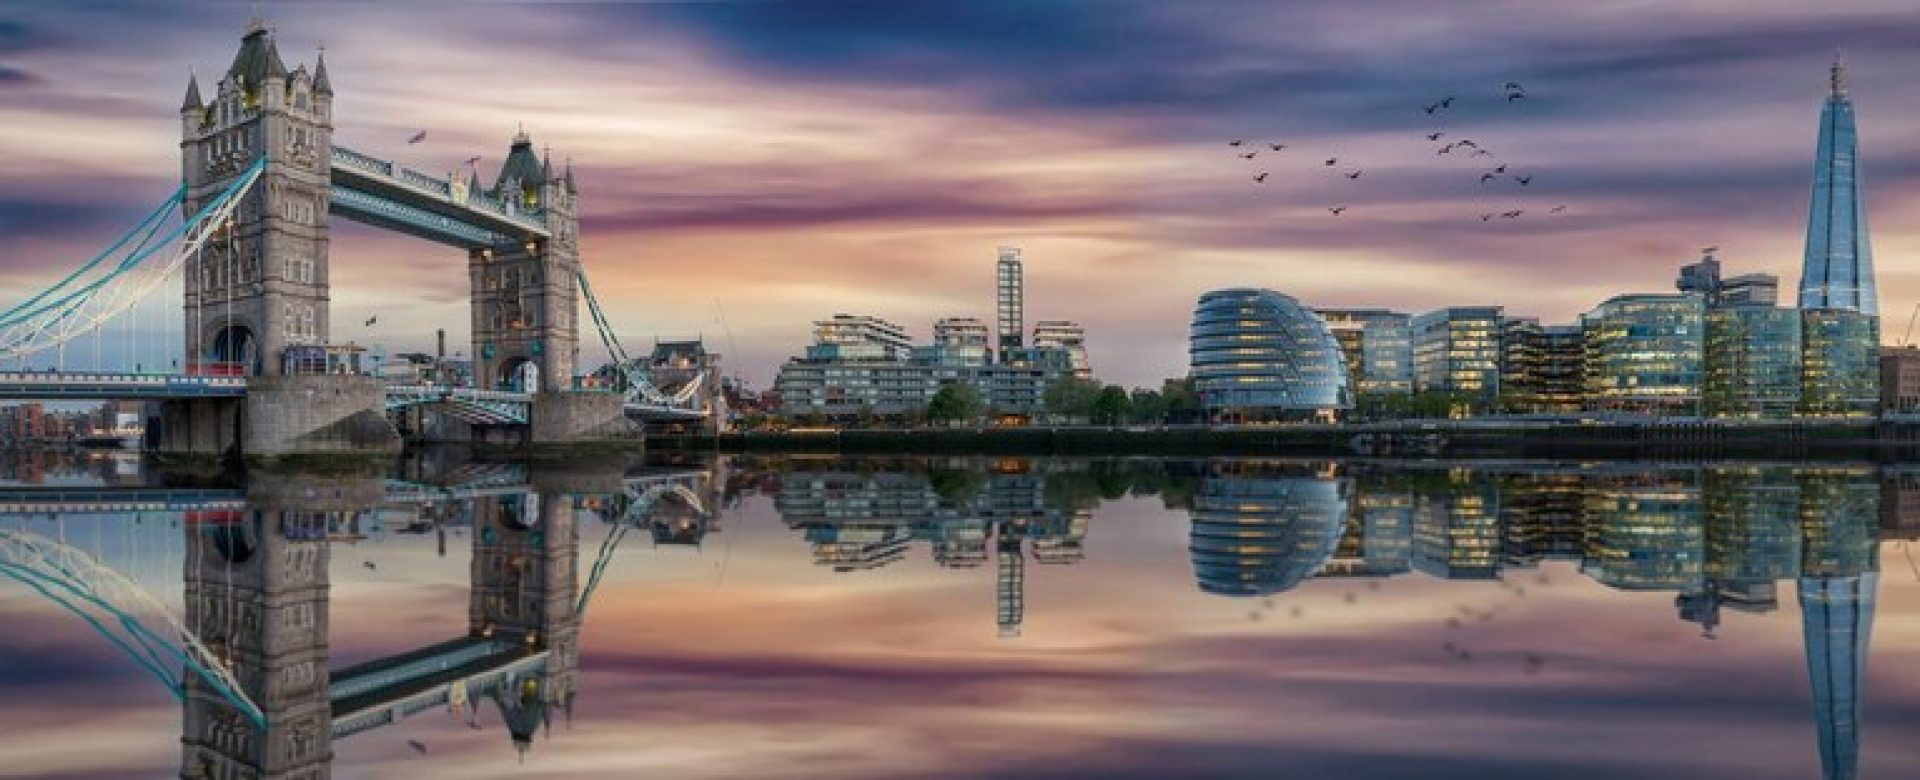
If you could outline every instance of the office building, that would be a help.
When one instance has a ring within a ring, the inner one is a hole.
[[[1582,406],[1584,366],[1584,335],[1578,326],[1542,326],[1535,318],[1508,318],[1503,321],[1500,332],[1500,396],[1504,412],[1547,413],[1579,411]]]
[[[1059,350],[1067,353],[1071,366],[1071,373],[1075,378],[1090,380],[1092,375],[1086,349],[1084,329],[1078,323],[1064,320],[1042,320],[1035,324],[1032,343],[1034,347]]]
[[[1836,59],[1831,72],[1830,90],[1821,114],[1799,299],[1799,309],[1841,309],[1877,317],[1877,298],[1869,234],[1859,177],[1860,166],[1854,110],[1848,92],[1846,65]]]
[[[1763,273],[1751,273],[1722,278],[1722,265],[1713,253],[1715,248],[1709,248],[1700,261],[1682,267],[1676,285],[1678,292],[1699,294],[1709,309],[1725,306],[1774,306],[1778,300],[1778,277]]]
[[[1830,417],[1870,417],[1880,404],[1879,321],[1877,317],[1846,309],[1801,309],[1802,398],[1800,412],[1807,416]]]
[[[1340,348],[1324,321],[1290,297],[1270,290],[1235,288],[1205,292],[1197,303],[1190,331],[1190,374],[1196,391],[1211,420],[1222,422],[1252,422],[1335,419],[1352,406],[1352,394]]]
[[[1589,410],[1629,412],[1662,415],[1698,415],[1703,391],[1705,311],[1703,298],[1695,293],[1672,294],[1631,294],[1612,297],[1581,317],[1586,347],[1585,373],[1586,405]]]
[[[1880,406],[1882,414],[1895,414],[1908,415],[1920,413],[1920,347],[1909,346],[1883,347],[1880,352]]]
[[[1502,307],[1452,307],[1417,315],[1412,321],[1413,384],[1416,391],[1457,393],[1475,396],[1489,402],[1498,394],[1501,352],[1500,331],[1504,316]]]
[[[1324,308],[1314,310],[1331,330],[1340,348],[1355,393],[1376,393],[1409,392],[1413,389],[1411,319],[1408,314],[1381,309],[1348,308]]]
[[[1879,404],[1879,330],[1877,300],[1869,232],[1860,184],[1856,126],[1844,64],[1836,59],[1831,72],[1830,91],[1822,110],[1798,303],[1803,312],[1802,413],[1811,416],[1869,416]]]
[[[1022,347],[1024,326],[1024,293],[1023,266],[1020,248],[1003,246],[998,249],[998,260],[996,270],[998,347],[1001,352]]]
[[[1706,416],[1754,419],[1774,419],[1790,417],[1801,401],[1801,311],[1769,305],[1728,305],[1724,304],[1707,312],[1702,413]]]

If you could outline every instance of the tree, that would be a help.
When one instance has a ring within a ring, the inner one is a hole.
[[[1099,391],[1093,402],[1088,416],[1094,424],[1115,425],[1124,421],[1130,410],[1130,399],[1125,389],[1117,385],[1107,385]]]
[[[1047,412],[1055,417],[1088,418],[1092,416],[1095,402],[1103,388],[1095,382],[1071,377],[1064,377],[1049,385],[1043,397],[1044,406]]]
[[[1204,409],[1198,394],[1194,391],[1192,381],[1186,378],[1165,379],[1161,394],[1166,404],[1165,420],[1169,423],[1190,423],[1204,420]]]
[[[950,382],[943,385],[936,393],[929,403],[926,414],[929,421],[940,423],[963,422],[975,419],[981,414],[984,404],[977,390],[968,382]]]
[[[1147,389],[1136,389],[1131,392],[1129,420],[1137,424],[1156,424],[1165,423],[1167,416],[1167,403],[1165,398],[1160,392]]]

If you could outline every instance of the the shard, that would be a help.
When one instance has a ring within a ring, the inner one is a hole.
[[[1831,70],[1831,90],[1822,110],[1799,299],[1800,309],[1846,310],[1877,317],[1877,299],[1866,216],[1858,172],[1858,154],[1855,112],[1847,91],[1847,71],[1844,62],[1837,56]]]

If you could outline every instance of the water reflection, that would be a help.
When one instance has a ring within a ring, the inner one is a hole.
[[[897,575],[916,557],[992,592],[993,634],[1017,644],[1027,628],[1028,563],[1064,581],[1101,548],[1097,513],[1106,501],[1148,498],[1187,518],[1183,542],[1191,592],[1245,601],[1257,620],[1316,579],[1375,589],[1390,581],[1492,582],[1509,603],[1551,585],[1544,565],[1564,566],[1617,593],[1671,593],[1674,615],[1714,641],[1726,611],[1759,614],[1781,611],[1780,582],[1790,579],[1798,600],[1815,746],[1825,778],[1854,778],[1860,763],[1863,688],[1879,587],[1881,542],[1916,537],[1920,482],[1910,468],[1796,464],[1654,465],[1359,463],[1241,460],[846,459],[772,458],[536,465],[466,461],[438,454],[409,461],[392,474],[270,474],[223,486],[216,475],[155,474],[125,460],[65,456],[9,466],[0,483],[0,571],[63,603],[182,696],[180,773],[186,777],[325,777],[341,741],[431,713],[448,713],[478,729],[495,729],[522,754],[557,720],[570,723],[583,696],[581,630],[622,547],[702,548],[746,499],[767,501],[791,550],[822,573],[865,580]],[[438,555],[468,558],[463,629],[391,654],[344,663],[329,637],[336,577],[377,563],[333,559],[343,548],[387,535],[432,536]],[[66,519],[104,513],[179,540],[179,558],[152,560],[146,545],[67,532]],[[1465,604],[1441,617],[1453,628],[1493,620],[1503,607]],[[181,642],[156,648],[168,631],[154,604],[176,597]],[[1470,659],[1464,639],[1453,639],[1447,652]],[[1528,653],[1524,671],[1535,675],[1545,660]]]

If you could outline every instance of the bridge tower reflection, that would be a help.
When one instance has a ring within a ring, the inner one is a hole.
[[[519,679],[515,685],[494,687],[491,696],[517,748],[524,753],[537,729],[550,722],[552,708],[570,713],[576,687],[579,624],[576,603],[578,576],[574,497],[563,494],[532,492],[482,502],[474,519],[469,631],[474,636],[521,645],[530,652],[544,648],[550,658],[535,674]]]
[[[330,775],[332,718],[328,674],[329,525],[366,507],[359,493],[282,481],[268,487],[248,510],[191,512],[185,520],[185,624],[232,667],[242,689],[264,712],[268,725],[261,729],[226,698],[198,678],[187,678],[182,728],[182,778],[321,778]]]

